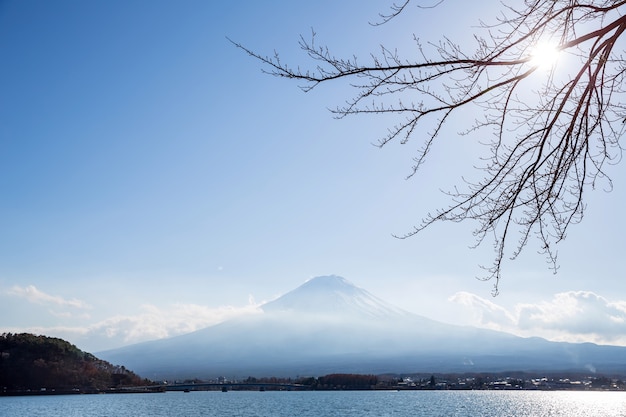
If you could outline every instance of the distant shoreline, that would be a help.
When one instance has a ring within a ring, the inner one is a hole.
[[[140,389],[133,387],[127,388],[112,388],[107,390],[89,389],[59,389],[31,390],[17,390],[0,392],[0,397],[7,396],[39,396],[62,395],[87,395],[110,394],[125,394],[164,393],[167,391],[161,387],[147,388],[142,388]]]
[[[619,392],[623,393],[625,389],[616,389],[588,388],[584,389],[570,388],[551,388],[547,389],[535,388],[496,389],[492,388],[478,389],[449,388],[443,390],[437,389],[409,388],[400,387],[396,388],[389,387],[383,388],[355,389],[312,389],[303,387],[298,389],[288,390],[265,390],[272,392],[305,391],[315,392],[336,391],[395,391],[399,392],[404,391],[503,391],[526,391],[549,392],[566,392],[570,391],[583,392]],[[0,393],[0,397],[32,396],[73,395],[98,395],[121,394],[151,394],[171,392],[183,392],[183,390],[177,389],[160,390],[128,389],[112,389],[110,390],[57,390],[35,391],[8,391]],[[248,389],[239,387],[227,390],[234,392],[250,392],[259,390],[252,387]],[[219,390],[213,389],[193,389],[186,392],[220,392]]]

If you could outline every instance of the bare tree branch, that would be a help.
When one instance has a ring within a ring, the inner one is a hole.
[[[301,37],[300,46],[313,66],[303,70],[281,63],[278,54],[263,56],[239,44],[234,44],[263,63],[271,75],[300,81],[302,90],[309,91],[323,83],[345,80],[357,91],[344,105],[331,110],[337,118],[354,115],[394,115],[400,118],[378,142],[381,147],[396,141],[404,143],[421,136],[422,144],[408,178],[416,174],[448,121],[462,110],[480,115],[463,133],[489,131],[489,156],[483,159],[483,180],[465,183],[465,190],[450,191],[451,204],[427,216],[401,239],[411,237],[437,222],[473,220],[479,225],[475,228],[476,246],[489,237],[495,249],[494,263],[486,267],[486,279],[494,279],[494,296],[502,275],[503,260],[515,259],[533,236],[537,238],[553,270],[558,269],[555,245],[565,238],[570,226],[582,220],[585,208],[583,197],[587,189],[595,187],[600,179],[610,181],[605,172],[606,165],[618,162],[623,154],[620,139],[625,130],[626,110],[623,99],[626,68],[620,39],[626,30],[626,0],[525,0],[522,9],[507,6],[494,24],[481,23],[479,30],[487,37],[475,36],[476,48],[470,55],[450,39],[424,45],[415,39],[420,54],[418,60],[402,58],[396,50],[383,47],[363,66],[354,58],[338,58],[325,47],[317,47],[314,32],[308,41]],[[533,51],[543,42],[555,42],[561,58],[567,65],[557,63],[547,72],[540,90],[536,86],[540,65],[534,61]],[[411,0],[392,6],[390,14],[381,14],[382,25],[407,10]],[[433,126],[427,135],[416,128],[428,120]]]

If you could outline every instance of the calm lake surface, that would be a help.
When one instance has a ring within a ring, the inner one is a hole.
[[[237,416],[241,417],[264,416],[280,417],[359,416],[491,416],[496,417],[513,416],[554,417],[558,416],[577,417],[626,416],[626,392],[546,392],[524,391],[366,391],[313,392],[309,391],[273,392],[230,391],[225,393],[212,391],[186,393],[174,392],[155,394],[127,394],[8,397],[0,397],[0,417],[45,416],[83,417],[94,416]]]

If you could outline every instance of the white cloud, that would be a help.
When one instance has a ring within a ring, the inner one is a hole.
[[[551,300],[534,303],[521,303],[514,306],[514,311],[510,311],[489,300],[484,299],[474,294],[462,292],[454,294],[449,300],[470,310],[473,317],[472,325],[509,332],[523,336],[539,336],[551,340],[575,342],[591,341],[596,343],[605,344],[626,345],[626,301],[611,301],[590,291],[570,291],[556,294]]]
[[[212,308],[194,304],[175,304],[165,307],[160,307],[152,305],[142,305],[140,313],[133,315],[117,315],[86,326],[64,326],[16,328],[2,328],[0,331],[9,332],[27,332],[62,338],[67,340],[84,350],[91,352],[100,351],[140,342],[171,337],[191,332],[243,315],[262,313],[258,306],[252,302],[244,307],[225,306],[217,308]]]
[[[620,339],[626,335],[626,302],[612,302],[603,297],[589,291],[573,291],[556,294],[551,301],[537,304],[520,304],[518,308],[519,328],[524,329],[540,328],[583,335],[599,336],[612,340]]]
[[[482,327],[490,328],[498,330],[504,327],[508,327],[516,322],[516,318],[504,308],[496,304],[491,301],[474,294],[466,292],[458,292],[448,299],[449,301],[463,305],[469,309],[473,315],[473,323]]]
[[[59,296],[54,296],[41,291],[32,285],[21,287],[16,285],[6,292],[9,295],[23,298],[29,301],[29,302],[44,305],[55,305],[65,307],[71,307],[81,309],[87,309],[91,307],[88,304],[75,298],[67,300]]]

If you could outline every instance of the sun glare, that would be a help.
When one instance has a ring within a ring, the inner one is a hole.
[[[549,69],[554,65],[558,58],[560,50],[556,44],[548,43],[541,43],[533,48],[531,56],[530,63],[533,67],[536,67],[544,69]]]

